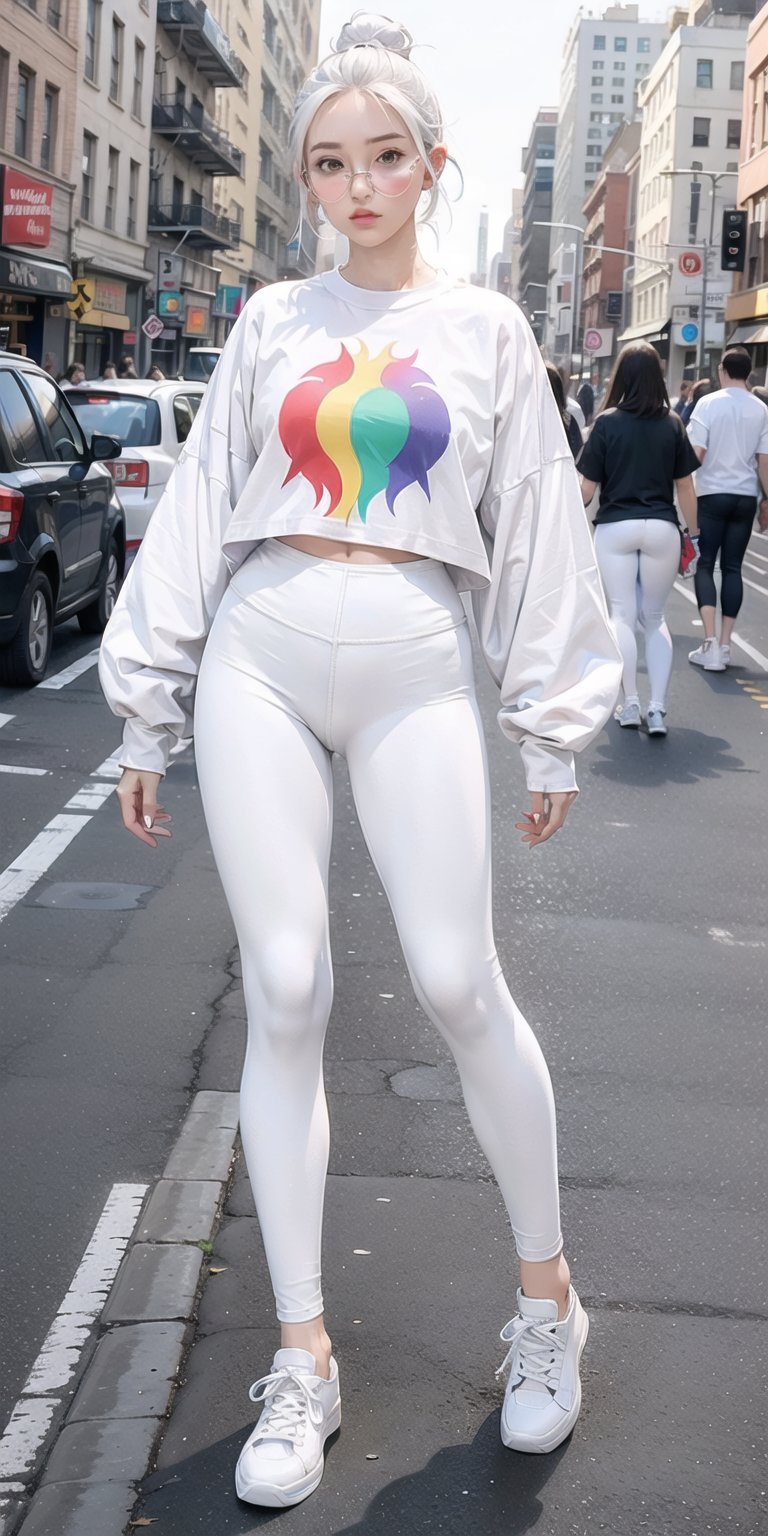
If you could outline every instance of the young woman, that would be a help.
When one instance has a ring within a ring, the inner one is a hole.
[[[579,456],[582,449],[584,441],[581,430],[575,418],[567,409],[565,393],[562,377],[556,366],[550,362],[546,362],[545,367],[554,398],[565,430],[568,444],[575,459]]]
[[[125,827],[150,847],[169,832],[156,796],[172,742],[193,734],[210,839],[239,937],[249,1030],[241,1098],[242,1139],[275,1293],[282,1346],[250,1396],[264,1407],[237,1463],[236,1490],[254,1505],[281,1506],[306,1498],[322,1477],[324,1442],[340,1421],[338,1373],[322,1312],[320,1240],[329,1137],[321,1060],[332,995],[327,886],[332,818],[331,753],[345,755],[364,834],[390,900],[417,997],[455,1054],[470,1118],[507,1203],[520,1261],[519,1312],[503,1331],[511,1369],[501,1424],[507,1446],[549,1452],[569,1434],[581,1407],[578,1363],[588,1330],[561,1246],[553,1094],[543,1055],[502,978],[491,930],[488,777],[461,590],[472,592],[484,655],[501,688],[501,729],[521,746],[531,799],[518,828],[527,847],[539,848],[562,826],[577,791],[572,756],[598,733],[614,704],[620,672],[570,452],[532,336],[514,304],[430,269],[416,243],[416,211],[432,212],[446,157],[438,102],[410,58],[409,33],[384,19],[359,13],[299,94],[291,133],[306,212],[323,215],[350,243],[344,268],[259,291],[238,319],[106,632],[100,672],[110,705],[127,720],[119,797]]]
[[[673,657],[672,641],[664,619],[664,610],[679,567],[681,549],[679,524],[674,499],[675,486],[688,532],[697,534],[696,501],[692,475],[699,462],[689,443],[679,416],[671,410],[657,352],[649,344],[639,341],[627,345],[616,360],[603,410],[579,459],[584,504],[589,505],[599,485],[601,502],[595,519],[597,559],[623,659],[623,704],[617,715],[621,727],[637,728],[643,723],[637,681],[637,624],[643,624],[650,695],[645,724],[650,735],[666,735],[666,698]]]

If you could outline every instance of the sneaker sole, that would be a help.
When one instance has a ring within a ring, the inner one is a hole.
[[[501,1423],[501,1436],[503,1444],[510,1449],[528,1454],[548,1454],[559,1447],[570,1434],[575,1426],[581,1409],[582,1391],[580,1379],[578,1379],[578,1389],[575,1402],[565,1419],[546,1437],[537,1438],[519,1435],[514,1437],[506,1435],[503,1417]],[[585,1325],[583,1335],[579,1343],[577,1355],[577,1373],[589,1333],[589,1317],[584,1313]]]
[[[641,722],[640,720],[626,721],[619,720],[618,723],[621,729],[628,729],[639,730]]]
[[[647,734],[650,736],[654,736],[665,737],[668,733],[668,728],[664,725],[660,726],[652,727],[647,726]]]
[[[726,665],[723,663],[717,663],[707,662],[701,659],[695,659],[689,655],[688,659],[690,664],[701,669],[716,672],[721,672],[726,670]]]
[[[235,1487],[238,1498],[247,1503],[266,1508],[285,1508],[301,1502],[312,1494],[321,1483],[324,1472],[325,1444],[328,1438],[339,1429],[341,1421],[340,1403],[330,1416],[319,1461],[304,1477],[289,1485],[280,1485],[267,1482],[250,1482],[241,1476],[239,1462],[235,1474]]]

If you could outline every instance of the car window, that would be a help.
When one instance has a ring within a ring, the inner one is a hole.
[[[51,379],[31,373],[24,373],[24,383],[33,396],[42,415],[50,440],[53,460],[64,463],[82,460],[86,453],[86,445],[80,428],[68,405]],[[48,459],[52,456],[47,451],[44,458]]]
[[[19,464],[38,464],[46,461],[47,455],[28,401],[22,390],[16,377],[10,370],[0,370],[0,432],[6,441],[11,460]]]
[[[199,402],[199,399],[179,394],[174,397],[173,410],[177,439],[181,443],[185,442],[191,429]]]
[[[101,433],[119,438],[124,446],[137,447],[158,445],[161,441],[161,419],[157,401],[151,398],[124,394],[111,394],[101,389],[69,391],[68,400],[86,434]]]

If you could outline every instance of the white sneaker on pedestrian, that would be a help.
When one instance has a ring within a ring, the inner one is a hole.
[[[723,666],[727,668],[731,663],[731,649],[730,644],[720,644],[720,658],[723,664]]]
[[[239,1498],[254,1505],[276,1508],[297,1504],[315,1491],[323,1476],[325,1440],[341,1425],[338,1367],[331,1358],[329,1380],[315,1375],[316,1363],[312,1354],[300,1348],[277,1350],[270,1373],[255,1383],[250,1390],[250,1400],[264,1405],[256,1426],[240,1453],[235,1474],[236,1491]]]
[[[667,727],[665,721],[665,711],[657,707],[649,706],[646,715],[646,726],[648,735],[657,736],[665,736],[667,733]]]
[[[519,1288],[517,1292],[519,1314],[506,1325],[500,1336],[510,1347],[497,1377],[509,1366],[510,1370],[501,1416],[501,1438],[506,1447],[531,1453],[548,1453],[560,1445],[574,1427],[581,1407],[581,1389],[579,1363],[587,1338],[590,1323],[575,1291],[571,1286],[567,1316],[558,1323],[556,1301],[527,1298]]]
[[[639,701],[633,700],[627,702],[615,712],[615,717],[619,724],[623,728],[639,728],[642,720]]]
[[[701,645],[689,653],[688,659],[691,664],[713,671],[725,671],[725,664],[721,658],[721,650],[716,639],[710,638],[703,641]]]

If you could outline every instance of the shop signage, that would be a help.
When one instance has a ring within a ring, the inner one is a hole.
[[[95,289],[95,281],[90,278],[79,277],[72,281],[70,298],[68,302],[68,308],[71,314],[75,319],[80,320],[94,307]]]
[[[52,211],[52,186],[38,181],[4,164],[0,169],[0,178],[2,182],[2,216],[0,222],[0,241],[5,244],[40,247],[46,247],[50,244]]]
[[[210,306],[209,302],[194,301],[187,298],[185,312],[184,336],[207,336],[210,323]]]
[[[156,314],[150,314],[142,325],[141,329],[151,340],[155,340],[163,333],[164,329],[163,323]]]
[[[108,313],[115,314],[122,314],[126,308],[127,285],[123,281],[95,276],[95,288],[94,307]]]
[[[688,276],[694,276],[702,272],[702,258],[698,251],[686,250],[680,255],[678,263],[680,272]]]
[[[180,288],[182,277],[182,261],[180,257],[158,253],[158,290],[175,292]]]
[[[70,271],[63,265],[30,258],[0,254],[0,288],[29,292],[34,295],[54,296],[58,295],[69,296],[72,279]]]
[[[183,315],[184,306],[182,294],[177,291],[163,291],[158,294],[158,315],[176,319],[180,321]]]

